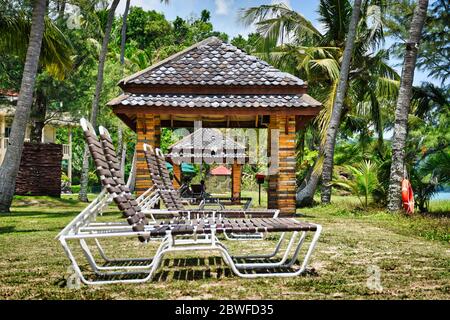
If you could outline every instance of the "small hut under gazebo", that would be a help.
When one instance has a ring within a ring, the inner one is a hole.
[[[179,181],[182,181],[180,165],[183,163],[208,164],[230,164],[232,167],[231,173],[232,181],[232,186],[231,194],[233,198],[241,198],[242,167],[249,160],[244,146],[221,132],[220,130],[211,128],[200,128],[169,147],[169,151],[167,158],[173,166],[174,182],[175,188],[180,188]]]
[[[192,46],[146,69],[132,75],[120,81],[119,85],[124,93],[109,103],[116,115],[133,130],[137,133],[136,192],[141,194],[151,187],[151,179],[148,172],[143,150],[144,142],[159,148],[161,127],[174,128],[194,128],[195,121],[201,121],[203,128],[261,128],[268,129],[268,156],[276,169],[268,172],[268,208],[279,208],[282,215],[293,215],[296,210],[296,132],[318,114],[322,104],[307,94],[307,84],[299,78],[275,68],[266,62],[239,49],[215,37],[211,37]]]
[[[215,168],[210,171],[210,175],[215,176],[223,176],[228,177],[226,176],[231,176],[232,174],[231,170],[230,170],[226,167],[222,165]]]

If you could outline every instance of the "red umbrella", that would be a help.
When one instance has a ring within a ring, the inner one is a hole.
[[[231,176],[231,170],[230,170],[224,166],[220,166],[215,168],[210,171],[210,174],[216,176]]]

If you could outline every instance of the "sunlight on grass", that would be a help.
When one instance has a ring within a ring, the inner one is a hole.
[[[144,284],[134,285],[110,285],[99,287],[82,286],[79,290],[69,289],[65,286],[69,263],[61,247],[54,237],[68,222],[87,205],[76,200],[76,195],[64,196],[60,199],[45,197],[15,197],[11,215],[0,216],[0,299],[110,299],[125,298],[130,299],[178,299],[183,298],[214,299],[352,299],[356,298],[375,299],[448,299],[450,295],[450,284],[449,220],[448,216],[434,215],[408,217],[400,214],[390,214],[376,208],[361,210],[355,197],[333,197],[333,205],[298,209],[299,219],[322,224],[324,229],[306,276],[282,279],[278,278],[249,280],[235,277],[216,253],[183,253],[170,255],[164,261],[162,270],[154,280]],[[118,239],[105,242],[105,249],[113,256],[151,254],[153,244],[144,246],[133,239],[124,241]],[[248,251],[266,252],[276,239],[271,236],[268,240],[256,242],[237,242],[227,243],[232,251],[241,253]],[[383,292],[372,292],[366,285],[368,268],[374,265],[381,269]],[[101,219],[111,221],[122,219],[120,213],[111,206]],[[447,210],[449,203],[437,203],[441,213]],[[257,205],[257,192],[244,192],[243,196],[252,196]]]

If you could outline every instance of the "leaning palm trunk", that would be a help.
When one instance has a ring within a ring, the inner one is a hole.
[[[412,95],[412,87],[417,56],[422,31],[427,12],[428,0],[418,0],[418,4],[414,11],[409,33],[409,39],[406,45],[404,61],[403,66],[399,94],[395,114],[394,133],[392,143],[392,162],[391,166],[387,208],[391,211],[395,211],[401,209],[401,182],[403,178],[404,170],[404,165],[405,149],[408,127],[408,117],[410,106],[410,102]]]
[[[46,12],[46,0],[36,0],[33,11],[32,22],[30,37],[21,84],[20,92],[16,108],[16,111],[12,126],[9,143],[3,163],[0,169],[0,212],[9,212],[14,193],[17,173],[19,169],[24,142],[26,125],[30,114],[36,75],[38,67],[42,41],[44,30],[44,20]]]
[[[352,15],[346,41],[345,49],[343,55],[341,66],[338,86],[328,129],[324,146],[324,158],[322,176],[322,192],[321,197],[322,203],[329,203],[331,200],[331,186],[333,167],[333,162],[335,145],[337,133],[340,125],[342,109],[348,86],[348,78],[356,35],[358,22],[360,18],[361,10],[361,4],[362,0],[354,0]]]
[[[298,207],[300,207],[311,206],[314,202],[314,196],[319,180],[320,176],[320,172],[317,172],[313,170],[313,171],[308,181],[304,187],[297,192],[296,197],[296,202]]]
[[[298,190],[296,194],[296,201],[297,207],[302,207],[309,206],[313,205],[314,201],[314,195],[316,191],[318,183],[320,179],[320,174],[323,164],[323,157],[319,156],[311,169],[309,176],[305,185]],[[319,154],[321,154],[321,148],[319,148]]]
[[[108,14],[108,18],[100,54],[99,61],[97,78],[96,87],[94,98],[92,104],[90,120],[91,123],[95,128],[98,114],[100,96],[103,84],[104,68],[112,26],[113,23],[115,10],[120,0],[114,0],[112,4]],[[88,201],[87,196],[89,161],[87,159],[89,152],[86,144],[83,159],[83,165],[81,178],[80,185],[79,200],[86,202]]]

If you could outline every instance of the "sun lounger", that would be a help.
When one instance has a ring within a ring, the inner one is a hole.
[[[226,216],[227,217],[259,217],[263,216],[276,218],[280,211],[276,209],[264,209],[266,210],[251,209],[211,210],[190,210],[185,207],[179,194],[172,184],[169,173],[165,164],[165,158],[160,149],[153,149],[153,147],[147,144],[144,144],[144,152],[151,177],[159,193],[161,199],[169,210],[181,212],[189,212],[193,216],[197,211],[198,215],[204,216],[208,214],[213,214],[220,217]]]
[[[294,276],[303,272],[313,251],[321,231],[321,225],[302,222],[287,218],[267,218],[235,219],[213,216],[206,218],[188,219],[184,216],[150,225],[130,193],[127,189],[117,183],[109,169],[106,157],[92,127],[83,119],[82,124],[87,142],[102,184],[126,218],[128,226],[118,223],[95,223],[96,203],[90,205],[65,228],[59,233],[58,238],[71,262],[76,275],[86,284],[127,283],[135,283],[150,280],[157,270],[164,256],[169,252],[188,251],[217,251],[221,253],[226,262],[235,274],[248,278],[275,276]],[[153,259],[145,259],[150,262],[143,266],[104,267],[99,270],[86,243],[87,240],[96,240],[117,237],[138,237],[140,241],[146,242],[152,239],[159,239],[160,243]],[[227,247],[218,239],[217,235],[224,234],[259,233],[292,233],[288,246],[281,260],[274,262],[260,262],[260,256],[253,256],[235,257],[231,256]],[[84,277],[77,260],[69,246],[67,241],[75,241],[79,242],[86,258],[96,274],[103,276],[111,276],[136,275],[133,279],[90,280]],[[276,271],[280,268],[292,267],[296,262],[307,233],[314,232],[311,242],[299,269],[292,271]],[[163,193],[164,197],[171,197],[170,193]],[[173,206],[179,206],[178,202],[174,199]],[[237,262],[236,259],[245,259],[245,262]],[[198,241],[197,236],[205,236]],[[261,272],[263,269],[270,272]]]

